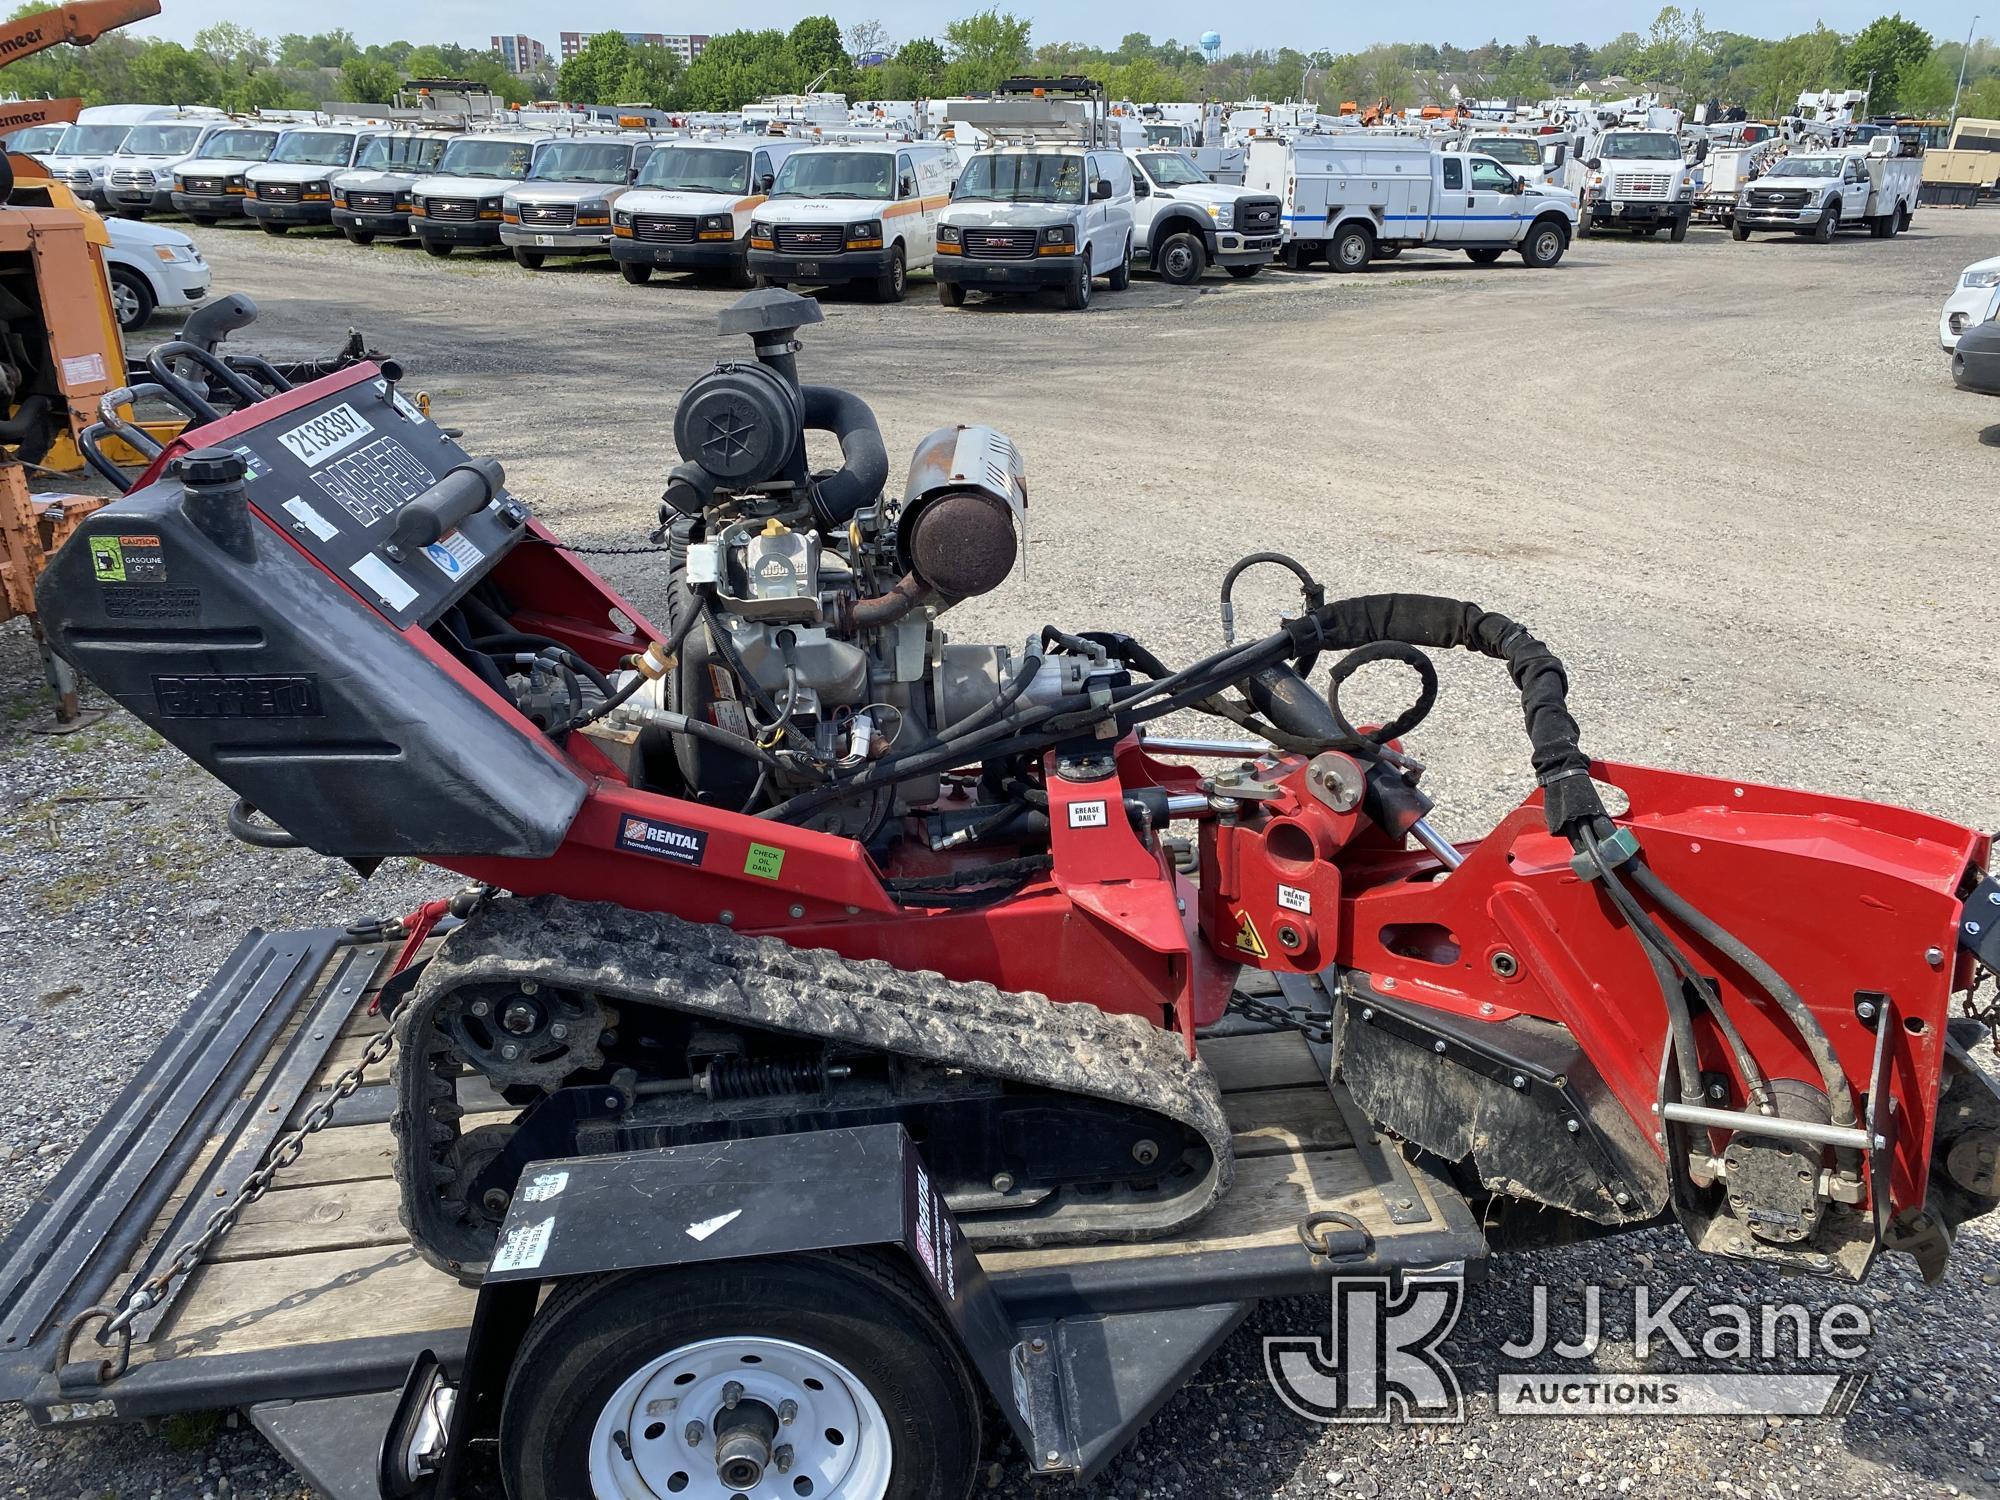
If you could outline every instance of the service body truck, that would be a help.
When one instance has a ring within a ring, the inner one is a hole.
[[[1452,143],[1452,149],[1491,157],[1533,188],[1559,183],[1567,155],[1567,143],[1558,137],[1506,130],[1490,130],[1474,130]]]
[[[614,206],[611,254],[628,283],[643,284],[657,268],[723,275],[734,286],[749,286],[751,277],[748,260],[752,219],[767,197],[785,160],[807,144],[795,139],[742,139],[718,134],[707,138],[665,143],[652,153],[633,188]]]
[[[1135,254],[1171,284],[1197,282],[1212,263],[1240,280],[1251,277],[1274,259],[1280,247],[1282,205],[1276,194],[1250,192],[1211,182],[1186,153],[1148,148],[1127,152],[1134,169]]]
[[[147,212],[170,211],[174,169],[194,154],[207,139],[234,123],[218,111],[192,110],[175,119],[135,125],[108,163],[101,182],[101,200],[113,214],[133,219],[143,218]]]
[[[1877,238],[1890,238],[1909,227],[1921,186],[1921,163],[1917,156],[1897,154],[1901,143],[1894,135],[1877,135],[1866,147],[1799,151],[1780,160],[1741,193],[1732,226],[1732,237],[1741,242],[1758,230],[1787,230],[1823,243],[1831,240],[1836,230],[1866,228]]]
[[[559,138],[545,132],[482,132],[461,137],[449,143],[438,162],[435,175],[420,179],[411,186],[411,227],[427,254],[443,258],[459,247],[490,248],[501,244],[503,202],[510,185],[526,179],[541,146]]]
[[[294,226],[333,224],[332,176],[350,168],[380,130],[380,126],[307,126],[287,131],[266,162],[245,172],[248,190],[243,210],[269,234],[282,234]]]
[[[657,144],[651,136],[623,136],[604,138],[583,136],[549,143],[537,154],[527,177],[503,198],[501,239],[522,267],[536,270],[548,255],[571,256],[608,253],[612,242],[612,210],[638,177]]]
[[[879,300],[902,300],[908,272],[932,267],[937,225],[959,167],[955,147],[936,142],[867,142],[810,146],[791,153],[777,171],[772,190],[750,224],[749,270],[767,286],[868,283]]]
[[[1588,172],[1578,228],[1583,235],[1617,227],[1639,235],[1652,235],[1666,228],[1674,242],[1684,241],[1693,210],[1694,178],[1675,133],[1663,130],[1619,129],[1603,131],[1589,146],[1585,164]]]
[[[435,131],[396,131],[377,134],[357,156],[353,167],[331,177],[332,221],[354,244],[366,245],[378,238],[401,239],[410,238],[410,193],[417,180],[434,174],[445,149],[458,134]]]
[[[1350,273],[1414,247],[1461,249],[1476,263],[1490,264],[1511,248],[1531,267],[1554,267],[1565,253],[1578,221],[1577,196],[1556,186],[1531,187],[1490,156],[1439,150],[1421,137],[1371,136],[1356,132],[1346,136],[1256,137],[1250,143],[1246,185],[1281,196],[1284,262],[1297,269],[1324,255],[1334,270]]]
[[[1712,145],[1705,162],[1698,167],[1692,217],[1699,222],[1733,226],[1737,205],[1745,189],[1765,173],[1783,150],[1783,143],[1773,134],[1745,144]]]
[[[197,224],[212,224],[223,218],[243,215],[248,192],[247,172],[268,160],[286,130],[275,125],[233,126],[210,135],[190,158],[173,168],[172,206]]]

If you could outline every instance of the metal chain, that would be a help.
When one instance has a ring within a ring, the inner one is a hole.
[[[372,1038],[358,1060],[338,1076],[325,1095],[306,1112],[298,1126],[272,1144],[259,1167],[245,1178],[230,1201],[213,1210],[200,1232],[181,1246],[160,1270],[140,1285],[119,1309],[102,1303],[78,1313],[68,1324],[57,1353],[56,1370],[66,1366],[76,1335],[85,1324],[102,1319],[105,1325],[97,1338],[100,1345],[113,1337],[119,1342],[114,1356],[100,1364],[99,1381],[105,1384],[122,1374],[129,1362],[133,1323],[141,1314],[162,1301],[174,1283],[195,1269],[213,1246],[236,1226],[245,1210],[264,1196],[278,1173],[298,1161],[308,1138],[330,1124],[337,1107],[357,1092],[369,1071],[387,1058],[396,1043],[393,1024]]]
[[[1961,1006],[1966,1016],[1985,1025],[1996,1034],[1995,1041],[2000,1043],[2000,977],[1982,968],[1976,975],[1973,985],[1962,995]],[[1983,1006],[1979,1002],[1979,990],[1989,979],[1995,982],[1994,994]]]
[[[1298,1031],[1310,1041],[1330,1045],[1333,1040],[1331,1017],[1301,1006],[1279,1005],[1248,995],[1238,995],[1231,998],[1229,1010],[1252,1020],[1276,1027]]]

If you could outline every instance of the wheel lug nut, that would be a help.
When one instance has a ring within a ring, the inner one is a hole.
[[[521,1050],[518,1044],[509,1042],[503,1045],[500,1050],[501,1057],[508,1062],[518,1059]]]
[[[549,1029],[551,1038],[558,1041],[565,1040],[569,1034],[569,1027],[564,1023],[557,1022],[551,1025]]]
[[[469,1013],[475,1017],[484,1017],[490,1013],[490,1004],[486,1000],[480,999],[472,1002],[469,1007]]]
[[[686,1442],[692,1446],[699,1446],[704,1440],[706,1433],[704,1425],[701,1421],[696,1420],[688,1423],[684,1433]]]
[[[797,1415],[798,1409],[796,1401],[788,1399],[780,1403],[778,1414],[781,1424],[788,1425],[794,1421]]]
[[[740,1382],[730,1381],[724,1387],[722,1393],[725,1409],[733,1409],[738,1405],[744,1394],[744,1388]]]
[[[788,1472],[793,1463],[794,1453],[792,1446],[788,1444],[779,1446],[773,1453],[773,1459],[776,1467],[780,1473]]]

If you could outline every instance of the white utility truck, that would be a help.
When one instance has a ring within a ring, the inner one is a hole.
[[[1586,149],[1585,166],[1588,172],[1582,205],[1581,234],[1620,227],[1638,235],[1653,235],[1665,228],[1674,242],[1684,241],[1693,208],[1694,171],[1686,162],[1676,133],[1649,129],[1615,129],[1602,132]]]
[[[1281,202],[1276,194],[1254,193],[1212,182],[1186,153],[1162,149],[1129,150],[1133,171],[1136,255],[1168,282],[1182,286],[1199,280],[1210,265],[1220,266],[1236,279],[1249,279],[1277,256],[1281,241]]]
[[[1766,173],[1783,150],[1783,142],[1773,134],[1745,144],[1711,144],[1706,160],[1698,164],[1693,202],[1694,221],[1733,226],[1738,202],[1747,187]]]
[[[1732,226],[1733,239],[1746,241],[1755,230],[1785,230],[1826,243],[1838,229],[1867,228],[1876,238],[1890,238],[1909,227],[1921,188],[1921,143],[1888,134],[1876,136],[1864,147],[1796,152],[1776,162],[1740,195]]]
[[[1567,142],[1555,135],[1490,128],[1472,129],[1448,143],[1450,148],[1493,158],[1531,186],[1560,184],[1568,150]]]
[[[1489,156],[1436,149],[1424,137],[1368,136],[1356,132],[1350,137],[1252,138],[1245,186],[1280,196],[1284,223],[1282,259],[1294,270],[1324,256],[1335,271],[1352,272],[1416,246],[1463,250],[1475,263],[1490,264],[1511,248],[1531,267],[1552,267],[1560,261],[1577,226],[1577,196],[1560,187],[1532,187]]]

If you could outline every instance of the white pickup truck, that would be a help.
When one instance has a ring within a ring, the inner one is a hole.
[[[1200,280],[1211,263],[1239,280],[1252,277],[1275,257],[1280,247],[1281,209],[1278,197],[1212,182],[1183,151],[1147,148],[1126,152],[1134,170],[1135,253],[1166,281],[1182,286]]]
[[[1757,230],[1785,230],[1826,243],[1838,229],[1866,228],[1877,238],[1890,238],[1910,226],[1921,184],[1921,161],[1918,156],[1897,154],[1900,142],[1891,135],[1880,135],[1861,148],[1801,151],[1774,163],[1740,195],[1732,225],[1732,238],[1742,242]]]
[[[1282,260],[1295,270],[1324,255],[1335,272],[1352,272],[1415,247],[1460,249],[1477,264],[1490,264],[1511,248],[1531,267],[1552,267],[1560,261],[1577,226],[1577,196],[1559,187],[1533,187],[1492,158],[1478,153],[1434,150],[1431,142],[1419,137],[1357,136],[1350,139],[1332,136],[1252,137],[1244,186],[1279,195],[1284,226]]]

